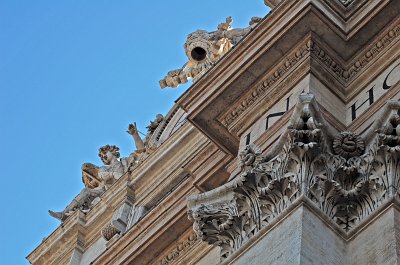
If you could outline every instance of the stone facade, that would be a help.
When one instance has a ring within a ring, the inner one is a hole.
[[[366,264],[399,264],[400,179],[400,0],[369,1],[365,0],[264,0],[273,10],[264,18],[253,18],[248,28],[232,30],[230,17],[213,32],[199,30],[189,35],[184,48],[189,62],[180,69],[172,71],[160,82],[161,87],[175,87],[193,78],[193,84],[179,99],[169,113],[157,116],[149,126],[147,136],[141,140],[134,123],[128,126],[128,133],[132,135],[137,149],[128,158],[119,158],[118,148],[113,146],[102,147],[99,154],[105,165],[83,164],[82,175],[85,188],[62,212],[50,212],[63,223],[26,258],[33,264],[301,264],[347,265]]]

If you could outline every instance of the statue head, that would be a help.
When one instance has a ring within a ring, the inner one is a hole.
[[[119,149],[117,146],[113,145],[106,145],[99,148],[99,154],[98,154],[102,161],[105,165],[110,165],[114,157],[115,158],[119,158],[120,156]]]

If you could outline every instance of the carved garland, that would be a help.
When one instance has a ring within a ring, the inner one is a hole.
[[[280,214],[302,194],[308,197],[330,218],[346,232],[352,229],[381,205],[385,201],[396,194],[400,186],[400,118],[398,114],[400,107],[399,102],[392,104],[393,109],[385,124],[370,142],[367,151],[363,139],[352,132],[343,132],[333,138],[324,121],[316,122],[315,112],[310,95],[302,95],[288,130],[283,136],[285,140],[280,153],[271,159],[264,158],[256,147],[248,146],[240,155],[242,173],[216,191],[209,192],[211,200],[207,201],[208,193],[202,194],[202,199],[196,198],[192,201],[201,201],[191,207],[189,215],[194,222],[194,229],[202,240],[221,247],[221,260],[225,259],[262,228],[268,224]],[[214,199],[217,191],[221,199]]]

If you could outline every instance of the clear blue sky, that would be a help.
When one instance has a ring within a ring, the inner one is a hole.
[[[4,206],[1,212],[0,225],[2,232],[0,259],[1,265],[28,264],[25,258],[42,240],[58,227],[59,222],[48,215],[47,209],[62,210],[82,188],[80,167],[83,162],[102,164],[97,155],[99,147],[105,144],[114,144],[120,146],[122,156],[126,156],[135,149],[133,141],[125,131],[128,124],[135,121],[141,131],[146,132],[145,128],[157,113],[166,114],[177,98],[189,86],[160,90],[157,82],[170,70],[178,68],[186,62],[183,46],[187,35],[197,29],[213,30],[228,16],[234,17],[233,27],[245,27],[252,16],[265,16],[268,11],[262,0],[219,0],[193,1],[183,0],[161,1],[143,1],[125,0],[115,1],[93,0],[82,1],[74,0],[54,1],[0,0],[0,144],[4,150],[0,153],[0,176],[2,188],[0,199]]]

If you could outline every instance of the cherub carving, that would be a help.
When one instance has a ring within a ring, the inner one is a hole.
[[[82,166],[82,178],[85,186],[82,190],[64,210],[60,212],[54,212],[49,210],[50,215],[62,221],[63,221],[76,210],[78,209],[84,212],[89,211],[93,205],[94,200],[98,197],[117,180],[127,173],[129,168],[135,161],[135,157],[120,158],[119,148],[114,145],[105,145],[99,149],[99,156],[104,164],[103,166],[97,166],[90,163],[84,163]]]

